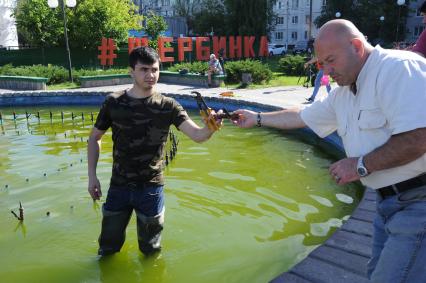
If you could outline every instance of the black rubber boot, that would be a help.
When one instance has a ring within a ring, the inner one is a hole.
[[[137,213],[137,220],[138,242],[140,251],[145,255],[151,255],[161,250],[161,233],[163,229],[164,223],[164,209],[159,215],[152,217],[148,217],[138,212]]]
[[[103,214],[102,225],[102,230],[98,240],[99,246],[98,255],[104,256],[113,254],[120,251],[123,245],[125,240],[125,236],[126,228],[129,222],[132,213],[131,209],[124,211],[107,211],[103,206],[102,210]]]

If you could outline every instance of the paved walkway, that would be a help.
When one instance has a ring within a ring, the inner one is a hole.
[[[185,85],[177,85],[161,83],[157,83],[157,90],[162,93],[186,94],[190,94],[191,91],[199,91],[203,96],[212,97],[222,97],[218,94],[228,91],[232,91],[234,93],[234,97],[227,97],[241,100],[245,100],[287,108],[296,106],[305,103],[307,98],[312,94],[313,88],[305,88],[301,86],[293,86],[273,87],[261,89],[245,89],[223,88],[203,88]],[[104,92],[102,91],[111,92],[132,87],[130,85],[117,85],[115,86],[111,86],[71,89],[46,91],[50,92]],[[15,93],[23,93],[40,92],[38,91],[15,91],[0,89],[0,95]],[[317,98],[327,94],[325,87],[321,87],[319,92]]]

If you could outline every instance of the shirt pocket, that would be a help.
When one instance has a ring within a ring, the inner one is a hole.
[[[382,128],[385,126],[386,122],[386,118],[382,112],[379,108],[374,108],[376,109],[368,109],[360,110],[358,120],[358,124],[360,129],[363,130],[370,130]]]

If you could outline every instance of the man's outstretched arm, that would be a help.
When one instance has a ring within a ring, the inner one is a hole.
[[[233,121],[234,124],[242,128],[249,128],[255,126],[263,126],[275,128],[280,129],[293,129],[306,127],[306,125],[301,118],[300,113],[300,109],[296,108],[292,109],[284,110],[272,112],[263,112],[261,113],[248,110],[244,110],[240,109],[233,112],[238,115],[238,119]]]

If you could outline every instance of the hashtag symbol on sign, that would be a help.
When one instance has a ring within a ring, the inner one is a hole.
[[[118,57],[117,56],[114,52],[117,49],[114,40],[110,38],[102,38],[102,41],[101,46],[98,46],[98,50],[100,50],[100,55],[98,55],[98,59],[100,59],[100,63],[102,66],[109,65],[113,65],[113,59]]]

